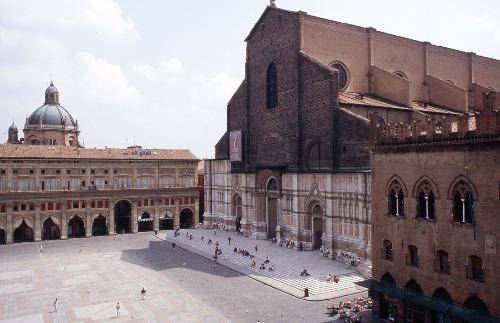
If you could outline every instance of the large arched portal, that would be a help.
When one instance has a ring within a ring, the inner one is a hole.
[[[235,218],[234,217],[235,224],[235,228],[238,233],[241,229],[242,211],[242,200],[240,195],[236,194],[233,198],[232,205],[232,213]]]
[[[94,218],[92,226],[92,236],[103,236],[108,234],[106,219],[104,216],[99,214],[99,215]]]
[[[120,200],[122,201],[117,202],[114,209],[115,217],[116,234],[131,233],[131,224],[132,208],[131,203],[125,200]]]
[[[170,210],[165,210],[160,214],[159,225],[159,229],[162,230],[173,230],[174,225],[173,224],[174,219],[173,214],[174,213]]]
[[[49,217],[43,222],[42,235],[42,240],[53,240],[60,239],[60,229],[58,225],[53,221],[51,217]]]
[[[77,216],[72,217],[68,222],[68,238],[78,238],[85,237],[85,228],[84,221],[81,217]]]
[[[193,212],[189,209],[183,209],[180,214],[180,228],[183,229],[192,228],[193,226]]]
[[[6,239],[5,230],[2,228],[0,228],[0,244],[6,244]]]
[[[323,215],[323,209],[319,204],[315,204],[311,211],[312,217],[312,238],[313,248],[314,250],[319,249],[320,249],[323,243],[322,237],[323,237],[324,230]]]
[[[21,242],[30,242],[34,241],[34,238],[33,229],[27,225],[27,223],[23,220],[21,224],[15,229],[14,234],[14,242],[18,243]]]
[[[138,221],[138,228],[139,232],[149,231],[153,231],[153,221],[154,219],[149,212],[145,211],[139,216]]]
[[[277,179],[271,178],[268,181],[266,188],[266,212],[267,228],[267,232],[268,238],[272,239],[276,237],[276,232],[278,216],[278,188],[276,180]]]

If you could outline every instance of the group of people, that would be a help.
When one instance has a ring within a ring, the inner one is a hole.
[[[305,268],[301,271],[300,276],[302,277],[306,277],[310,276],[310,274],[306,268]]]
[[[348,323],[357,323],[361,322],[361,312],[372,309],[372,300],[368,297],[362,297],[360,298],[356,298],[352,300],[348,300],[344,302],[340,302],[338,305],[332,304],[327,307],[327,311],[331,317],[332,316],[339,315],[339,317]]]
[[[339,283],[339,279],[336,275],[332,274],[328,274],[326,280],[328,281],[326,282],[335,283]]]
[[[180,236],[180,227],[178,226],[174,228],[174,237]]]
[[[273,243],[278,243],[278,246],[284,246],[287,248],[289,248],[294,249],[296,245],[295,241],[291,239],[287,238],[283,238],[278,240],[275,238],[273,239]]]

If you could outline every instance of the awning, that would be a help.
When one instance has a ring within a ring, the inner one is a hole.
[[[499,323],[500,319],[483,313],[476,310],[465,308],[457,304],[449,303],[442,300],[430,297],[407,290],[388,283],[371,279],[358,282],[356,284],[370,289],[371,290],[416,304],[440,313],[447,314],[460,319],[470,322],[493,323]]]
[[[160,215],[160,220],[168,220],[173,219],[174,216],[173,211],[169,210],[167,210],[163,211]]]
[[[140,218],[139,217],[138,222],[143,222],[154,221],[154,219],[152,218]]]

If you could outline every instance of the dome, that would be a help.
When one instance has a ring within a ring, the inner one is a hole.
[[[45,92],[45,101],[44,105],[36,109],[27,119],[26,126],[31,129],[36,128],[63,128],[71,130],[76,128],[77,124],[67,110],[59,104],[59,93],[52,81]]]
[[[28,118],[27,122],[27,126],[31,126],[54,127],[54,126],[59,127],[63,126],[76,128],[76,123],[73,118],[67,110],[63,107],[59,105],[49,104],[45,104],[34,111]]]
[[[18,130],[17,125],[16,127],[14,123],[11,123],[13,124],[9,127],[8,132],[16,132],[17,134]]]

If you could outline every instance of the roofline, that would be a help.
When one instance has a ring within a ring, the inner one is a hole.
[[[269,10],[273,9],[283,12],[295,14],[308,18],[316,19],[336,24],[355,29],[361,32],[368,30],[373,30],[376,35],[384,37],[390,37],[395,39],[399,41],[411,43],[423,46],[425,45],[429,45],[431,50],[444,50],[449,51],[456,54],[463,55],[468,55],[473,56],[484,59],[492,60],[495,62],[500,64],[500,59],[490,57],[476,54],[477,53],[464,51],[440,45],[433,44],[427,41],[423,41],[417,40],[402,36],[378,30],[372,27],[364,27],[348,23],[338,21],[309,14],[303,11],[293,11],[275,7],[268,5],[257,21],[252,28],[250,32],[246,38],[245,37],[245,42],[249,40],[255,31],[255,30]]]
[[[250,39],[253,34],[260,23],[268,12],[268,11],[273,10],[277,10],[283,12],[294,14],[299,14],[299,12],[297,11],[293,11],[280,8],[269,5],[268,5],[252,28],[247,36],[244,40],[246,42]]]

